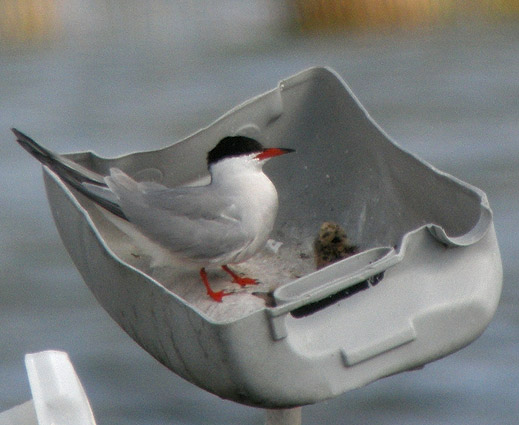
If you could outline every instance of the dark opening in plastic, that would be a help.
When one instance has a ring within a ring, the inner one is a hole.
[[[339,301],[349,297],[359,292],[367,289],[371,286],[377,285],[384,277],[384,272],[381,272],[367,279],[320,300],[295,309],[290,314],[296,318],[302,318],[312,314],[325,308]]]

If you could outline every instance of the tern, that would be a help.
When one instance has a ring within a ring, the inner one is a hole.
[[[266,148],[257,140],[243,136],[231,136],[223,138],[207,155],[207,164],[211,179],[210,183],[204,186],[169,187],[155,182],[138,182],[118,168],[111,168],[108,176],[102,176],[63,156],[55,153],[38,144],[28,136],[13,128],[18,143],[43,164],[48,167],[70,185],[109,212],[130,223],[144,236],[168,251],[175,259],[188,266],[197,268],[208,295],[214,300],[220,302],[229,292],[212,290],[207,276],[206,267],[220,267],[232,276],[233,282],[243,286],[257,283],[254,279],[239,276],[227,266],[244,262],[263,249],[273,228],[278,208],[278,195],[275,186],[263,171],[263,165],[270,159],[295,150],[286,148]]]

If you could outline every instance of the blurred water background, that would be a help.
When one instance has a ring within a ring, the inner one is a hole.
[[[496,317],[482,337],[465,349],[418,371],[387,378],[327,402],[303,408],[303,424],[516,424],[519,417],[519,245],[516,240],[519,210],[519,4],[513,0],[465,2],[422,0],[288,1],[262,0],[187,1],[45,0],[0,0],[0,176],[3,182],[0,197],[0,412],[31,398],[23,361],[24,353],[50,349],[67,350],[84,385],[99,424],[263,424],[264,412],[223,400],[192,386],[161,366],[124,334],[99,306],[82,281],[62,245],[51,218],[38,164],[16,145],[9,128],[15,126],[58,152],[92,150],[106,156],[165,146],[211,123],[230,108],[277,85],[278,81],[314,64],[332,66],[347,82],[374,118],[399,144],[446,171],[485,190],[492,206],[504,264],[504,290]]]

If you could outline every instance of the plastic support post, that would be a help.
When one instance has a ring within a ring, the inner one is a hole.
[[[266,425],[301,425],[302,417],[302,407],[295,407],[297,408],[285,409],[266,409]]]

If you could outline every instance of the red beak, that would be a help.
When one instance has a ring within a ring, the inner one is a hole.
[[[282,148],[267,148],[260,152],[257,156],[256,154],[255,159],[262,160],[268,159],[277,156],[296,151],[294,149]]]

